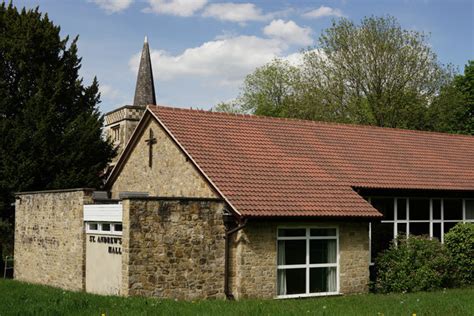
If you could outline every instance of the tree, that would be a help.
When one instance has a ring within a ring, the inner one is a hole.
[[[343,115],[348,116],[352,122],[367,123],[382,126],[424,129],[424,113],[432,100],[449,78],[447,71],[439,63],[435,54],[427,42],[427,36],[420,32],[403,30],[394,17],[369,17],[363,19],[359,26],[346,19],[342,19],[323,32],[319,40],[319,51],[306,54],[305,70],[309,80],[315,80],[314,85],[326,92],[329,103],[335,103]]]
[[[365,17],[358,25],[345,18],[334,21],[332,26],[322,32],[318,46],[304,51],[302,65],[294,67],[281,60],[277,60],[256,70],[246,78],[238,101],[242,108],[259,115],[294,117],[307,119],[342,122],[414,129],[452,131],[452,126],[460,123],[460,111],[464,113],[465,121],[469,121],[469,114],[464,111],[465,107],[454,103],[462,104],[459,89],[449,90],[453,80],[453,69],[440,64],[428,41],[428,36],[421,32],[404,30],[394,17]],[[454,84],[468,90],[469,85],[457,77]],[[449,97],[456,94],[455,100]],[[450,99],[451,105],[446,104]]]
[[[468,64],[465,66],[464,75],[456,75],[453,80],[441,88],[439,95],[436,96],[427,113],[428,122],[427,123],[427,128],[433,130],[453,133],[474,134],[474,61],[468,61]]]
[[[292,109],[295,105],[296,93],[298,81],[299,70],[285,61],[277,59],[268,64],[256,69],[254,73],[248,75],[244,81],[243,92],[238,99],[238,102],[242,111],[249,112],[259,115],[265,115],[283,117],[292,117]]]
[[[221,102],[211,109],[213,111],[217,112],[221,112],[237,114],[244,114],[245,112],[242,108],[240,104],[234,100],[232,100],[228,102]]]
[[[460,133],[461,132],[468,134],[474,135],[474,60],[470,60],[465,67],[464,71],[464,75],[456,76],[454,81],[457,88],[461,91],[464,96],[465,100],[465,105],[462,118],[465,123],[460,129]]]
[[[42,15],[38,9],[18,11],[12,4],[7,5],[0,4],[0,183],[0,219],[12,222],[13,214],[13,192],[20,191],[78,187],[99,187],[101,183],[100,175],[114,154],[113,146],[101,137],[103,120],[98,110],[99,97],[98,84],[95,78],[90,86],[85,86],[78,73],[82,61],[77,55],[77,37],[68,45],[69,38],[60,39],[60,27],[53,24],[46,15]],[[9,229],[3,229],[2,240],[12,240],[4,232]]]

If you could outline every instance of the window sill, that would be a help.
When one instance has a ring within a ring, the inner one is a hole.
[[[85,234],[102,235],[120,236],[122,236],[122,232],[112,231],[95,231],[89,230],[85,232],[87,233]]]
[[[317,297],[330,296],[338,296],[342,295],[342,293],[336,292],[325,292],[323,293],[317,293],[305,294],[301,294],[281,295],[277,296],[273,299],[284,299],[303,298]]]

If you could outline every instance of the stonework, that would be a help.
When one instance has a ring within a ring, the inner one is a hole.
[[[197,198],[151,197],[147,198],[130,198],[122,201],[123,211],[122,256],[117,256],[117,275],[121,275],[121,288],[111,288],[114,292],[126,296],[135,295],[182,299],[224,298],[225,230],[222,217],[225,204],[222,200],[211,198]],[[73,191],[30,193],[18,195],[16,207],[15,245],[15,278],[24,281],[50,285],[72,290],[88,290],[85,283],[86,275],[86,245],[83,221],[83,205],[92,203],[91,191]],[[369,277],[369,243],[367,222],[330,222],[318,221],[296,222],[274,221],[254,221],[250,220],[245,227],[234,235],[231,243],[229,280],[231,292],[237,299],[248,298],[276,298],[277,268],[277,230],[279,226],[302,226],[339,227],[339,269],[341,294],[367,292]],[[98,272],[102,262],[96,258],[89,258]],[[90,274],[87,279],[90,283],[99,278]],[[96,249],[100,254],[106,250]],[[94,251],[88,251],[90,257]]]
[[[15,237],[15,278],[22,281],[44,284],[70,290],[84,290],[85,260],[85,236],[83,222],[83,205],[92,202],[92,191],[86,190],[68,190],[70,191],[54,192],[26,193],[18,196],[16,204]]]
[[[175,197],[192,197],[217,198],[218,196],[206,181],[173,141],[158,124],[153,118],[144,129],[142,134],[140,135],[136,146],[131,153],[117,178],[112,185],[111,190],[113,198],[118,198],[120,192],[136,191],[139,192],[148,192],[150,196]],[[145,141],[149,136],[149,129],[153,129],[153,134],[156,139],[156,143],[152,147],[153,158],[152,168],[148,165],[149,157],[149,147]]]
[[[340,230],[339,233],[340,242],[339,246],[340,256],[340,290],[342,294],[364,293],[368,292],[369,280],[369,268],[370,260],[369,243],[368,222],[357,222],[353,223],[349,222],[339,223]]]
[[[106,127],[124,120],[139,121],[143,115],[146,107],[142,106],[136,106],[128,105],[119,108],[107,113],[104,118]]]
[[[122,282],[122,295],[136,295],[183,299],[224,298],[224,238],[225,230],[222,218],[224,203],[214,199],[203,199],[169,200],[157,198],[135,199],[124,200],[123,205]]]
[[[115,110],[105,114],[105,124],[104,131],[106,136],[113,144],[117,150],[117,154],[112,161],[111,165],[115,164],[139,122],[139,121],[143,115],[146,108],[143,106],[124,106]]]
[[[137,78],[135,93],[134,98],[134,106],[145,106],[150,104],[155,105],[156,103],[156,98],[155,94],[153,74],[150,54],[149,47],[147,40],[145,39],[144,45],[143,45]]]
[[[233,245],[231,249],[231,287],[235,298],[274,298],[277,294],[276,288],[277,276],[277,226],[301,225],[306,226],[337,226],[339,230],[339,245],[340,289],[341,294],[358,293],[368,292],[369,272],[369,253],[368,222],[301,222],[297,223],[279,222],[263,222],[249,222],[246,227],[235,236]]]

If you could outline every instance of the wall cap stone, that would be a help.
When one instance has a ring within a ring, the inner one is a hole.
[[[146,106],[127,105],[124,105],[106,113],[105,112],[105,116],[106,116],[119,111],[125,109],[141,109],[145,110],[146,108]]]
[[[62,189],[48,190],[30,191],[18,192],[14,192],[15,196],[23,195],[38,194],[56,193],[73,192],[81,191],[90,192],[97,190],[93,188],[70,188],[68,189]]]
[[[125,200],[138,201],[136,200],[141,201],[141,200],[146,201],[200,201],[221,202],[225,202],[224,200],[220,198],[200,197],[176,197],[156,196],[152,196],[150,197],[127,197],[120,200],[125,201]]]

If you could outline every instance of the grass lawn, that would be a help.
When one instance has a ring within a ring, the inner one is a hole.
[[[0,279],[0,315],[155,315],[304,315],[411,315],[415,313],[419,316],[424,315],[474,315],[474,288],[405,294],[377,295],[373,294],[292,300],[246,300],[229,302],[222,300],[189,302],[168,300],[150,299],[138,297],[129,298],[93,295],[84,293],[69,292],[54,288],[23,283],[17,281]]]

